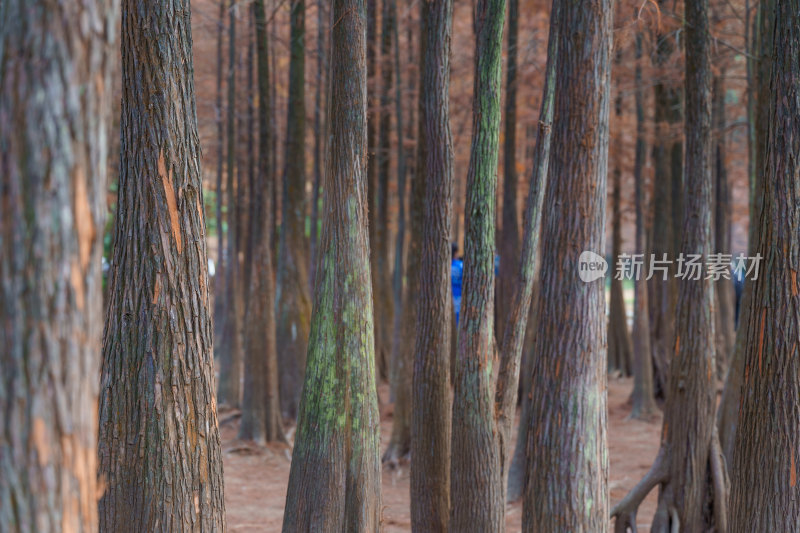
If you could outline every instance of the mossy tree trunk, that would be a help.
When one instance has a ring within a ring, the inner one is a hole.
[[[504,527],[504,503],[502,499],[502,475],[498,450],[495,441],[494,377],[492,368],[496,361],[494,334],[494,272],[497,168],[499,151],[501,71],[505,0],[480,0],[476,7],[476,52],[471,153],[467,181],[463,294],[458,333],[458,349],[454,382],[452,437],[450,530],[464,532],[502,531]]]
[[[366,204],[366,128],[367,124],[366,9],[365,0],[336,0],[332,5],[330,98],[323,217],[308,357],[289,482],[283,528],[283,532],[329,531],[375,532],[379,529],[381,509],[380,485],[379,418],[375,379],[373,317]]]
[[[194,90],[189,0],[125,1],[122,13],[122,74],[121,167],[115,231],[117,238],[110,270],[109,301],[104,335],[100,401],[99,471],[107,486],[99,505],[101,531],[225,531],[225,518],[221,451],[214,395],[212,345],[199,145]]]
[[[0,397],[0,532],[93,532],[97,530],[97,409],[103,291],[101,261],[106,213],[106,193],[112,89],[118,2],[109,0],[85,4],[40,0],[7,0],[0,9],[0,171]]]
[[[608,468],[606,396],[606,326],[603,279],[585,283],[578,275],[578,256],[585,250],[602,253],[605,248],[605,214],[611,57],[611,2],[607,0],[585,0],[561,5],[550,176],[544,205],[552,206],[545,218],[543,231],[542,272],[537,345],[534,352],[528,437],[528,463],[522,523],[524,531],[606,531],[608,526]]]
[[[424,52],[421,58],[420,107],[420,130],[424,129],[426,147],[418,161],[419,177],[425,176],[425,184],[419,276],[419,304],[417,308],[416,339],[413,364],[411,434],[411,508],[412,528],[416,531],[446,532],[450,511],[450,446],[452,414],[450,396],[450,337],[452,314],[452,295],[450,283],[452,198],[453,178],[453,153],[449,119],[450,44],[452,29],[452,2],[447,0],[422,3]]]
[[[735,441],[733,456],[730,524],[732,531],[793,531],[800,521],[800,488],[797,483],[797,444],[800,439],[800,386],[798,379],[797,339],[800,335],[800,311],[798,307],[798,243],[800,239],[800,200],[797,186],[800,172],[795,156],[800,148],[800,82],[797,74],[800,61],[800,2],[794,0],[775,3],[774,16],[768,23],[774,28],[770,83],[767,147],[765,157],[762,208],[759,224],[759,253],[763,256],[762,269],[754,281],[749,320],[741,326],[747,329],[739,428]]]
[[[305,0],[292,0],[291,10],[290,52],[287,127],[283,182],[280,236],[278,263],[276,308],[277,345],[279,349],[280,396],[283,415],[294,419],[297,413],[297,406],[301,392],[308,344],[311,308],[308,279],[308,244],[305,234],[306,209],[305,192],[306,183],[305,162],[305,41]]]
[[[517,117],[516,113],[517,101],[517,69],[519,0],[508,0],[508,32],[506,70],[506,81],[504,139],[503,153],[504,157],[503,172],[501,227],[499,249],[500,261],[495,312],[497,337],[501,337],[504,330],[505,318],[514,295],[519,254],[520,240],[518,224],[517,199],[517,176],[516,139]]]
[[[527,330],[538,321],[531,322],[533,300],[539,255],[543,203],[546,189],[550,155],[555,88],[555,75],[558,62],[558,24],[561,6],[555,1],[551,10],[546,69],[530,185],[524,217],[523,239],[517,276],[517,288],[509,308],[500,350],[500,363],[495,391],[496,445],[500,457],[501,481],[501,502],[516,500],[521,496],[525,472],[524,457],[530,402],[528,398],[523,399],[517,445],[514,453],[515,469],[512,463],[510,443],[516,409],[521,362],[527,334],[536,334]],[[525,372],[526,380],[529,384],[530,373]],[[523,392],[528,392],[527,387],[523,387]],[[530,363],[525,368],[530,371]]]

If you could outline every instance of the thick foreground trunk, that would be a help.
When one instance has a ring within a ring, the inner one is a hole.
[[[93,532],[97,530],[97,379],[102,331],[102,300],[101,255],[106,212],[107,164],[113,66],[118,4],[112,0],[97,1],[90,4],[39,0],[5,0],[0,9],[0,187],[0,420],[0,532]]]
[[[611,33],[611,2],[607,0],[586,0],[562,5],[560,14],[551,167],[545,205],[550,206],[543,227],[542,273],[538,331],[534,360],[531,412],[529,420],[527,481],[523,506],[523,531],[605,531],[608,526],[608,468],[606,396],[606,324],[602,278],[586,283],[579,276],[579,257],[583,251],[602,253],[605,249],[605,210],[608,139]]]
[[[100,472],[107,486],[100,503],[100,530],[111,532],[168,531],[225,531],[221,449],[214,396],[212,347],[200,158],[194,94],[192,51],[188,0],[136,1],[123,1],[122,34],[123,77],[121,167],[115,231],[117,236],[110,272],[109,301],[104,335],[100,401]]]
[[[379,435],[379,418],[375,379],[373,316],[366,206],[366,12],[364,0],[337,0],[332,7],[330,100],[323,217],[305,383],[299,410],[296,441],[293,453],[283,526],[284,533],[314,531],[378,532],[381,513]]]

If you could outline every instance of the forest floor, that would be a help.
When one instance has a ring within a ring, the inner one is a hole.
[[[230,412],[220,412],[223,444],[225,491],[229,530],[233,532],[280,532],[290,465],[290,451],[285,447],[271,447],[267,449],[257,449],[236,440],[239,419]],[[610,464],[609,484],[611,505],[620,500],[645,474],[654,460],[658,450],[661,427],[661,414],[647,422],[627,419],[630,409],[628,400],[632,387],[632,378],[609,378],[608,402],[609,412],[609,426],[608,437]],[[384,469],[382,485],[384,533],[410,532],[409,495],[409,471],[407,465],[397,470]],[[383,400],[381,422],[381,448],[384,449],[391,433],[392,407],[386,403],[389,387],[382,385],[379,391]],[[651,519],[655,511],[657,491],[653,491],[641,506],[638,518],[639,531],[649,532]],[[508,506],[506,512],[507,529],[510,533],[521,531],[522,503],[518,502]],[[294,428],[289,428],[289,436],[293,437]]]

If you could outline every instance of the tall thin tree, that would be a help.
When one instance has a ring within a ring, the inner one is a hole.
[[[107,486],[99,505],[100,531],[150,531],[175,528],[185,531],[225,531],[221,448],[214,395],[212,345],[199,139],[197,129],[189,0],[124,0],[122,14],[122,77],[121,162],[115,231],[117,236],[110,270],[110,287],[104,338],[99,411],[99,471]]]
[[[608,466],[606,396],[606,326],[602,279],[585,282],[578,277],[579,257],[584,250],[600,253],[605,249],[605,214],[611,57],[611,0],[584,0],[562,4],[560,12],[551,165],[545,203],[549,208],[543,227],[542,273],[538,315],[538,335],[533,358],[532,399],[527,442],[528,456],[527,479],[523,508],[523,531],[606,531],[608,523]]]
[[[283,183],[276,303],[277,317],[277,343],[281,348],[279,352],[280,376],[280,395],[283,414],[292,418],[296,416],[306,362],[311,306],[308,279],[308,243],[305,236],[306,206],[305,191],[306,183],[305,158],[305,0],[291,0],[291,20],[288,106]]]
[[[446,532],[450,509],[449,493],[451,420],[450,389],[450,329],[451,313],[450,262],[450,239],[452,211],[453,155],[449,116],[450,43],[452,28],[452,2],[448,0],[422,3],[424,54],[422,58],[420,90],[420,128],[425,130],[425,149],[418,163],[425,176],[425,188],[419,280],[420,302],[417,313],[416,341],[413,368],[413,384],[411,428],[411,504],[412,528],[417,531]]]
[[[372,532],[379,530],[381,507],[379,437],[379,417],[376,393],[372,302],[366,205],[366,129],[367,125],[366,12],[365,0],[335,0],[332,6],[330,98],[323,217],[307,368],[300,407],[283,526],[283,532],[330,531]]]
[[[495,444],[495,429],[492,367],[495,356],[494,329],[494,308],[495,202],[500,126],[500,95],[503,31],[505,16],[505,0],[479,0],[476,10],[476,41],[472,141],[467,183],[463,295],[458,334],[458,351],[454,383],[451,476],[451,531],[502,531],[504,521],[499,456]]]
[[[97,388],[102,330],[102,286],[101,261],[106,210],[106,194],[112,88],[118,2],[64,3],[53,0],[8,0],[0,6],[0,246],[0,468],[0,531],[74,532],[87,533],[97,531]]]

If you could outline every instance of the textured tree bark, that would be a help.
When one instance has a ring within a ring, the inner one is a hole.
[[[713,164],[714,194],[714,213],[715,253],[731,254],[731,210],[730,195],[726,165],[726,149],[725,145],[726,127],[725,98],[725,73],[723,69],[719,74],[714,76],[712,87],[712,127],[714,131]],[[728,362],[732,353],[735,335],[734,328],[735,295],[732,280],[722,278],[715,283],[715,313],[717,372],[720,379],[724,379]]]
[[[511,499],[507,497],[506,488],[509,484],[509,474],[511,465],[510,448],[514,417],[516,411],[520,366],[531,306],[538,261],[542,213],[549,164],[555,88],[555,76],[558,59],[558,49],[557,45],[560,4],[555,1],[551,9],[546,71],[539,119],[537,140],[533,160],[533,167],[524,218],[524,231],[517,277],[517,288],[510,305],[500,352],[500,363],[495,392],[496,444],[500,459],[501,478],[500,493],[502,503]],[[521,494],[523,476],[516,476],[513,498],[517,499]],[[530,411],[528,402],[524,400],[520,425],[527,425],[527,416]],[[524,444],[527,432],[518,434]]]
[[[458,350],[454,383],[452,430],[451,485],[452,504],[449,530],[463,532],[504,531],[504,509],[500,455],[496,445],[493,366],[496,362],[494,335],[494,275],[496,188],[500,125],[500,98],[503,31],[505,15],[505,0],[480,0],[476,8],[476,51],[472,139],[467,185],[463,294],[458,334]]]
[[[242,415],[238,438],[260,443],[285,440],[280,413],[277,356],[275,333],[274,286],[270,240],[270,223],[268,207],[272,186],[269,169],[271,158],[271,131],[269,125],[269,106],[262,104],[267,102],[269,71],[268,51],[269,45],[267,33],[264,0],[255,0],[253,6],[255,19],[259,96],[258,123],[259,131],[258,170],[251,197],[250,238],[253,251],[249,292],[247,303],[247,320],[245,326],[245,364]]]
[[[304,39],[305,31],[305,0],[292,0],[291,17],[289,96],[287,119],[287,132],[284,168],[276,301],[277,315],[277,343],[279,349],[280,394],[283,416],[296,417],[306,363],[311,307],[308,279],[308,245],[305,235],[305,134],[305,77],[304,73],[305,57]]]
[[[658,410],[655,402],[649,316],[648,311],[648,289],[646,275],[648,261],[644,261],[642,270],[634,280],[635,287],[633,333],[633,361],[634,387],[632,395],[632,405],[631,418],[648,419]],[[642,74],[641,70],[642,40],[641,32],[637,32],[635,40],[635,82],[636,138],[634,172],[635,190],[636,229],[635,238],[636,253],[646,254],[646,245],[644,211],[644,183],[643,168],[645,164],[646,151]]]
[[[559,23],[559,55],[555,86],[553,150],[551,156],[551,179],[544,203],[551,207],[544,225],[538,334],[533,363],[532,398],[528,435],[528,465],[523,511],[523,531],[606,531],[608,526],[606,376],[606,323],[602,279],[586,283],[578,277],[578,257],[583,250],[602,252],[605,248],[605,212],[610,86],[611,2],[607,0],[585,0],[562,5]]]
[[[381,60],[380,113],[379,117],[378,148],[376,155],[377,171],[378,170],[375,224],[375,245],[372,249],[374,290],[375,316],[380,318],[375,323],[376,359],[382,378],[389,379],[391,372],[391,351],[393,316],[391,272],[389,252],[391,237],[389,223],[389,191],[390,169],[391,116],[392,62],[391,53],[392,35],[394,22],[388,0],[384,0],[382,7],[380,48]]]
[[[330,100],[323,219],[307,369],[300,408],[283,525],[283,532],[329,531],[372,532],[379,530],[381,508],[380,485],[379,421],[375,377],[372,301],[366,204],[366,125],[367,121],[366,22],[365,0],[336,0],[332,7]]]
[[[238,257],[238,204],[235,191],[236,151],[236,6],[231,6],[229,16],[229,41],[227,123],[227,156],[226,215],[227,229],[225,271],[225,304],[221,339],[217,339],[216,357],[220,364],[217,397],[220,404],[236,407],[240,406],[243,356],[240,332],[241,309],[240,272]]]
[[[411,442],[411,397],[413,354],[407,341],[415,328],[416,310],[415,300],[418,286],[419,252],[408,260],[408,283],[404,284],[404,265],[406,230],[406,178],[415,152],[409,146],[413,141],[413,123],[405,131],[402,97],[402,74],[400,59],[398,20],[394,22],[394,59],[397,76],[395,87],[395,99],[397,138],[398,159],[398,213],[393,276],[392,284],[394,305],[391,361],[392,367],[390,377],[391,395],[394,399],[394,408],[390,441],[382,461],[395,468],[400,460],[409,454]],[[421,232],[422,207],[420,194],[411,210],[419,215],[412,223]],[[397,19],[396,0],[390,0],[390,8]],[[418,246],[421,239],[412,240],[410,247]],[[416,288],[412,294],[408,288],[412,286]],[[413,48],[413,42],[408,42],[409,49]],[[416,187],[420,192],[424,192],[423,187]],[[409,87],[413,85],[409,75]],[[415,270],[411,272],[412,262]]]
[[[654,85],[654,142],[653,149],[654,187],[652,201],[652,237],[649,251],[660,261],[666,253],[668,259],[674,259],[680,248],[682,211],[681,207],[683,151],[681,138],[672,140],[674,126],[682,122],[681,90],[666,81],[662,74]],[[677,301],[677,284],[672,267],[667,280],[655,275],[648,283],[648,301],[650,312],[650,328],[655,394],[660,399],[665,398],[669,367],[675,339],[675,308]],[[656,36],[656,49],[652,56],[654,69],[659,72],[664,71],[675,49],[673,38],[669,34],[658,32]],[[659,0],[659,8],[663,11],[669,8],[666,0]]]
[[[115,232],[117,236],[110,272],[109,301],[103,343],[103,365],[101,378],[99,459],[106,490],[99,504],[100,531],[225,531],[225,519],[221,452],[214,396],[212,346],[199,146],[194,91],[189,0],[124,1],[121,32],[123,73],[121,167]]]
[[[499,253],[500,257],[499,276],[497,290],[497,304],[495,308],[495,329],[500,339],[505,330],[505,318],[514,296],[519,255],[520,241],[518,224],[517,203],[516,135],[517,119],[516,115],[517,85],[518,9],[518,0],[508,0],[508,31],[506,77],[505,119],[504,138],[503,191]]]
[[[111,0],[83,4],[40,0],[9,0],[0,5],[0,207],[0,449],[0,532],[92,532],[97,530],[97,407],[103,296],[101,266],[105,219],[112,79],[118,3]]]
[[[756,221],[761,219],[763,199],[763,169],[765,168],[770,97],[769,86],[771,62],[775,0],[763,0],[758,7],[756,23],[755,48],[753,52],[756,58],[754,67],[757,74],[753,77],[756,85],[753,90],[755,95],[754,110],[754,142],[753,153],[755,172],[752,178],[750,190],[750,221]],[[744,357],[747,338],[747,325],[750,319],[753,283],[746,280],[740,303],[739,327],[736,331],[736,337],[726,380],[717,414],[717,419],[722,450],[728,465],[733,465],[733,445],[739,422],[739,410],[741,403],[741,390],[744,378]],[[748,238],[748,250],[750,256],[755,256],[759,249],[759,224],[752,223],[749,227]]]
[[[774,15],[768,23],[774,28],[770,83],[767,148],[765,159],[761,218],[759,222],[759,251],[764,258],[763,269],[753,284],[749,321],[741,326],[747,329],[739,428],[736,436],[733,455],[730,522],[732,531],[790,531],[796,529],[799,519],[796,446],[800,438],[800,393],[796,345],[800,330],[800,312],[797,305],[798,265],[798,238],[800,234],[800,216],[797,186],[800,170],[793,154],[797,153],[800,130],[800,83],[797,78],[800,59],[800,25],[798,0],[784,2],[775,2]]]
[[[649,473],[610,513],[616,519],[615,530],[621,533],[635,527],[638,504],[654,486],[660,485],[659,506],[652,529],[657,532],[679,529],[683,531],[726,531],[727,478],[714,422],[716,388],[713,304],[714,294],[712,282],[702,273],[698,279],[681,279],[679,283],[674,359],[671,363],[660,453]],[[685,174],[687,178],[684,208],[682,252],[686,255],[698,254],[704,264],[713,249],[712,219],[711,124],[710,58],[709,54],[707,0],[688,0],[686,4],[686,123],[685,127],[686,143]]]
[[[452,295],[450,283],[451,254],[450,243],[452,211],[453,153],[449,121],[450,44],[452,29],[452,0],[424,2],[421,7],[424,46],[421,58],[420,107],[420,129],[424,130],[425,148],[418,162],[420,172],[425,176],[421,249],[418,283],[419,301],[417,308],[416,339],[413,363],[411,434],[411,517],[413,531],[447,532],[450,509],[450,446],[452,413],[450,394],[450,338],[452,314]]]
[[[633,352],[631,336],[628,327],[622,282],[617,276],[612,276],[610,283],[608,335],[608,371],[618,371],[622,376],[631,376],[633,371]],[[622,241],[621,182],[621,168],[620,157],[616,157],[614,162],[612,204],[612,261],[615,266],[622,251]],[[622,96],[618,82],[617,87],[618,92],[615,102],[615,113],[618,122],[622,118]],[[622,56],[621,51],[617,50],[615,60],[616,65],[621,66]]]

